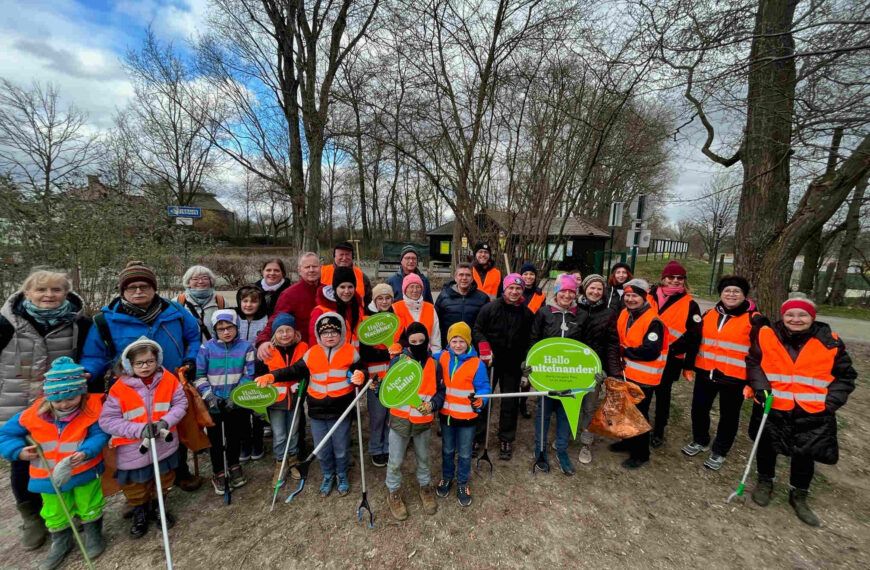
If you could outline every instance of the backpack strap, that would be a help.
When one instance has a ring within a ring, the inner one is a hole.
[[[224,298],[220,295],[215,296],[218,309],[224,309],[225,307],[225,302]]]
[[[110,329],[104,313],[99,311],[93,318],[92,321],[96,327],[100,338],[106,349],[109,354],[114,355],[116,352],[116,348],[112,338]]]

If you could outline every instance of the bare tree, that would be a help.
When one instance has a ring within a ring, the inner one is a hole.
[[[852,259],[856,251],[857,238],[861,227],[861,212],[868,183],[868,177],[866,173],[855,187],[854,193],[850,202],[845,224],[845,228],[838,254],[836,270],[833,276],[832,287],[827,303],[834,305],[844,305],[847,286],[846,279],[848,271],[852,264]]]
[[[693,201],[690,208],[692,228],[702,242],[706,254],[711,263],[716,262],[713,258],[717,240],[721,242],[733,238],[736,225],[736,219],[740,198],[740,181],[726,172],[717,175],[705,188],[701,197]]]

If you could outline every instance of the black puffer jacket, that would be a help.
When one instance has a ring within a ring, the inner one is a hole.
[[[263,308],[266,315],[271,316],[274,314],[275,309],[278,299],[283,291],[284,291],[292,285],[289,277],[285,277],[284,281],[280,287],[273,291],[267,291],[263,288],[262,281],[258,280],[250,284],[251,287],[254,287],[260,290],[263,301]]]
[[[472,328],[482,307],[489,303],[489,297],[483,292],[478,289],[476,283],[472,281],[469,289],[464,295],[460,293],[454,279],[445,284],[443,290],[434,303],[434,307],[437,314],[440,326],[442,347],[448,347],[447,331],[452,325],[458,322],[464,322]]]
[[[584,296],[579,299],[578,307],[588,313],[584,335],[581,341],[593,349],[599,357],[605,373],[609,376],[618,376],[622,369],[619,351],[619,338],[617,328],[618,312],[608,308],[603,298],[593,304]]]
[[[477,346],[484,342],[489,343],[493,353],[496,366],[505,366],[518,365],[524,360],[528,348],[532,322],[534,316],[526,306],[508,304],[502,296],[484,306],[479,313],[473,328],[473,341]]]
[[[580,342],[584,342],[586,323],[588,319],[588,313],[574,304],[568,309],[564,311],[555,305],[543,305],[535,315],[532,323],[529,344],[529,348],[539,341],[548,338],[569,338]]]

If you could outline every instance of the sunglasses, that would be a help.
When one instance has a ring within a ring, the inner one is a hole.
[[[666,276],[663,278],[670,280],[686,281],[686,277],[682,276],[675,275],[673,276]]]

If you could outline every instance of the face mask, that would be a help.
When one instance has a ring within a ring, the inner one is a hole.
[[[409,350],[413,358],[419,362],[423,362],[428,356],[428,343],[425,342],[419,345],[410,345]]]

